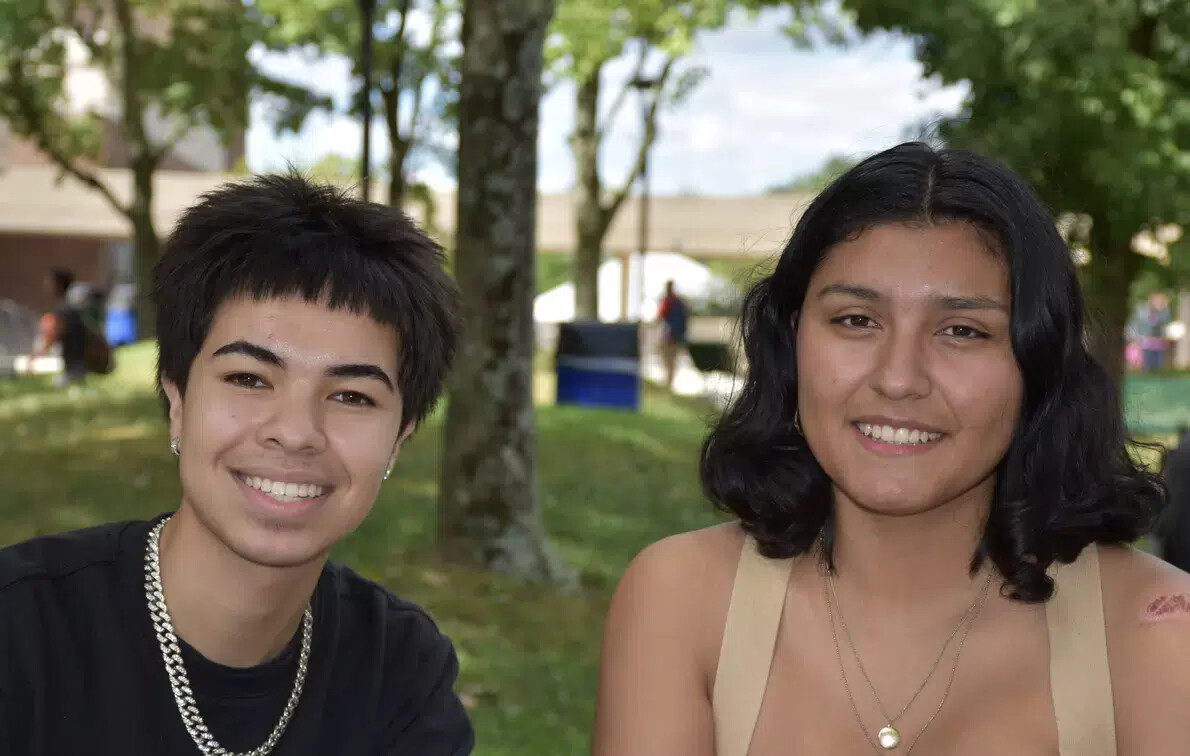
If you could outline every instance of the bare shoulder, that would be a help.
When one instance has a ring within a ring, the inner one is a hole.
[[[630,564],[626,574],[642,570],[650,572],[658,570],[700,569],[705,568],[713,570],[729,566],[733,575],[744,539],[744,534],[738,523],[732,522],[669,536],[648,546],[639,553]]]
[[[671,536],[649,545],[634,558],[622,577],[613,600],[613,610],[622,609],[624,614],[632,615],[634,621],[660,622],[671,626],[700,650],[709,642],[717,648],[714,636],[721,636],[744,536],[739,524],[729,523]]]
[[[634,558],[619,582],[605,622],[592,749],[594,756],[712,756],[714,749],[709,677],[716,661],[740,550],[745,537],[737,524],[729,524],[673,536],[648,546]]]
[[[1116,701],[1118,736],[1123,753],[1165,753],[1174,739],[1190,738],[1190,575],[1145,552],[1126,547],[1099,547],[1109,655]]]
[[[1178,627],[1190,631],[1190,575],[1151,554],[1132,548],[1100,546],[1099,550],[1106,611],[1116,620],[1128,620],[1127,624],[1139,628],[1162,626]],[[1190,632],[1185,636],[1190,640]]]

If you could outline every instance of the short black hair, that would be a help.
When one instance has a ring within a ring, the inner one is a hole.
[[[61,267],[56,267],[50,272],[50,276],[53,281],[55,289],[59,294],[65,294],[73,284],[75,280],[75,275],[73,271],[67,268]]]
[[[934,148],[913,141],[876,154],[842,175],[813,200],[799,220],[773,274],[757,283],[746,296],[740,326],[749,368],[743,386],[703,443],[700,474],[705,493],[719,509],[735,514],[766,557],[788,557],[808,552],[821,535],[827,564],[833,567],[832,485],[797,426],[797,358],[792,323],[803,302],[811,276],[830,247],[880,224],[966,222],[979,229],[1009,265],[1012,297],[1011,342],[1024,387],[1020,417],[1008,451],[998,467],[994,501],[979,546],[970,563],[973,572],[989,557],[1006,579],[1006,592],[1016,600],[1038,602],[1050,598],[1054,584],[1045,572],[1053,562],[1071,562],[1089,543],[1130,543],[1151,528],[1167,496],[1162,478],[1131,458],[1116,382],[1084,345],[1085,309],[1071,253],[1041,201],[1016,175],[998,163],[963,150]]]
[[[159,378],[171,380],[184,393],[190,368],[208,333],[215,310],[226,299],[243,296],[264,299],[298,296],[309,302],[366,314],[397,331],[398,386],[402,394],[402,429],[419,424],[436,405],[456,352],[459,335],[459,295],[455,283],[445,271],[443,250],[407,216],[396,209],[354,198],[337,186],[312,181],[296,173],[257,176],[219,186],[182,214],[153,270],[151,296],[156,309]]]

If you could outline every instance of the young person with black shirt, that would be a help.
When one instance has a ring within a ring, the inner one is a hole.
[[[35,358],[49,353],[56,346],[60,345],[63,370],[55,378],[55,382],[59,387],[82,382],[86,376],[86,359],[87,335],[85,322],[78,306],[69,300],[69,292],[75,281],[74,272],[64,268],[55,268],[45,278],[45,288],[54,297],[55,303],[53,310],[44,314],[40,320],[37,344],[31,356]]]
[[[405,442],[435,404],[457,347],[457,289],[442,268],[442,251],[401,213],[292,176],[271,176],[219,188],[182,215],[153,273],[161,393],[168,411],[172,451],[178,455],[182,500],[173,513],[36,539],[0,550],[0,753],[16,756],[249,754],[284,756],[459,756],[472,752],[474,733],[453,686],[459,666],[451,643],[424,611],[326,557],[333,546],[362,524]]]

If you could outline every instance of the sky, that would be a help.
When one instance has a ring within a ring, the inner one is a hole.
[[[650,187],[657,194],[750,195],[811,172],[833,155],[860,157],[901,142],[921,125],[958,111],[967,88],[924,80],[909,40],[885,34],[844,49],[797,50],[782,30],[789,12],[775,9],[755,18],[737,17],[722,30],[701,34],[684,64],[708,68],[709,74],[685,101],[662,113],[659,120],[659,138],[651,154]],[[277,135],[265,105],[254,105],[247,140],[248,164],[254,170],[273,170],[289,163],[308,167],[330,152],[358,157],[361,133],[360,123],[342,115],[313,114],[298,134]],[[565,82],[549,88],[541,103],[539,145],[539,190],[546,193],[568,192],[574,180],[573,158],[567,141],[574,125],[574,86]],[[269,72],[304,83],[334,98],[342,109],[349,92],[349,63],[343,59],[307,60],[297,54],[264,53],[258,60]],[[640,133],[639,107],[632,101],[622,111],[601,152],[601,169],[609,186],[621,183],[633,160]],[[439,164],[420,165],[416,177],[440,190],[454,187],[453,173]],[[629,59],[615,61],[605,69],[604,88],[607,101],[628,75]],[[382,124],[373,130],[373,148],[380,156],[388,152]]]

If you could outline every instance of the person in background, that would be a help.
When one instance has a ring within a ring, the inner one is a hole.
[[[31,357],[35,359],[50,354],[56,346],[60,346],[60,353],[63,360],[63,371],[56,376],[56,383],[61,386],[82,382],[86,375],[86,326],[81,309],[70,300],[70,292],[75,280],[74,272],[64,268],[55,268],[45,278],[45,287],[55,300],[54,310],[44,314],[40,320],[39,335]]]
[[[658,318],[663,327],[661,349],[661,354],[665,368],[667,388],[673,389],[676,372],[677,360],[687,341],[688,309],[684,300],[676,293],[674,280],[666,281],[665,293],[659,307]]]
[[[1184,424],[1178,428],[1178,445],[1166,455],[1163,473],[1168,489],[1168,507],[1157,535],[1163,559],[1181,570],[1190,571],[1190,426]]]
[[[1154,289],[1145,302],[1139,306],[1130,325],[1131,334],[1134,340],[1141,347],[1143,369],[1148,372],[1160,371],[1165,365],[1167,343],[1165,335],[1165,327],[1173,320],[1169,299],[1165,293]]]

